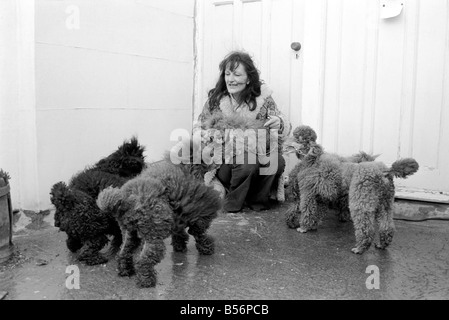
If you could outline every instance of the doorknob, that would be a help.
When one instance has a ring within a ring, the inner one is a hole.
[[[291,49],[295,51],[296,53],[296,58],[297,60],[299,56],[299,52],[301,48],[301,44],[298,42],[292,42],[291,45]]]

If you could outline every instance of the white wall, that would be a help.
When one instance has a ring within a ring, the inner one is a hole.
[[[39,206],[38,192],[39,186],[37,175],[37,155],[35,109],[34,62],[34,2],[30,0],[1,0],[0,5],[0,168],[9,173],[11,177],[11,194],[14,207],[35,208]]]
[[[31,150],[28,162],[31,175],[26,177],[26,182],[33,186],[32,193],[20,186],[21,197],[13,196],[13,206],[33,210],[50,207],[49,192],[52,185],[59,180],[67,181],[77,171],[111,153],[125,140],[136,134],[146,149],[147,161],[159,160],[165,150],[175,144],[168,139],[172,130],[178,128],[191,129],[194,69],[194,14],[195,0],[115,0],[81,0],[69,1],[37,0],[35,4],[35,58],[26,63],[35,62],[35,108],[29,109],[30,116],[24,119],[16,113],[12,114],[2,106],[0,150],[10,149],[16,155],[8,157],[8,163],[2,160],[0,167],[7,164],[15,182],[15,177],[23,175],[15,164],[20,156],[28,156],[27,152],[18,150],[17,127],[28,119],[35,124],[35,129],[31,126],[27,132],[32,133],[27,146]],[[0,97],[2,102],[6,101],[18,106],[17,95],[6,88],[13,85],[7,77],[0,76],[2,91],[11,96]],[[10,47],[7,58],[13,58],[4,66],[12,75],[18,62],[22,65],[23,59]],[[1,1],[2,6],[9,4],[8,20],[2,20],[1,30],[14,24],[14,1]],[[5,47],[14,44],[15,34],[8,34]],[[21,0],[30,4],[31,0]],[[23,198],[30,201],[18,201]],[[29,98],[34,98],[30,91]]]

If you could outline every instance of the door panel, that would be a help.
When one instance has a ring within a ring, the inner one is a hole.
[[[408,179],[396,181],[399,196],[419,195],[430,200],[449,201],[449,62],[449,0],[417,1],[404,2],[402,11],[397,17],[382,19],[382,1],[362,0],[243,0],[221,1],[204,0],[199,2],[204,17],[200,32],[203,36],[202,62],[196,72],[201,74],[201,81],[195,103],[202,106],[206,99],[206,89],[214,85],[218,71],[218,63],[230,49],[244,49],[250,53],[261,71],[261,76],[274,91],[273,96],[280,108],[290,119],[294,127],[300,124],[311,125],[317,132],[319,141],[327,151],[348,155],[362,150],[380,155],[379,160],[389,164],[400,158],[413,156],[420,164],[420,171]],[[290,46],[295,40],[302,45],[298,58]],[[289,159],[288,171],[296,160]]]

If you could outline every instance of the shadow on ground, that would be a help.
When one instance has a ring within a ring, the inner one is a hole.
[[[240,299],[269,299],[280,300],[305,299],[449,299],[449,221],[427,221],[415,222],[395,220],[397,230],[392,245],[384,252],[372,248],[363,255],[355,255],[350,250],[354,244],[353,229],[351,223],[341,223],[330,213],[317,232],[302,234],[293,229],[288,229],[284,220],[285,203],[269,211],[262,212],[246,211],[236,214],[220,214],[211,227],[210,234],[216,238],[216,253],[211,256],[199,256],[192,239],[188,242],[188,253],[173,253],[169,239],[165,240],[167,247],[165,258],[156,268],[158,272],[158,284],[156,288],[140,289],[135,286],[135,278],[118,278],[114,256],[106,265],[88,266],[76,261],[65,245],[66,235],[53,227],[51,219],[45,214],[40,217],[28,217],[31,227],[27,226],[15,232],[11,256],[0,264],[0,298],[7,300],[30,299],[145,299],[151,300]],[[67,289],[66,282],[73,271],[67,267],[76,265],[80,270],[79,289]],[[368,289],[367,284],[374,284],[371,265],[379,268],[379,289]]]

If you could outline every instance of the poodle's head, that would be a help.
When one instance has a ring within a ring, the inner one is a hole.
[[[102,190],[99,194],[97,198],[96,203],[99,209],[103,212],[109,213],[112,216],[116,216],[119,207],[124,199],[124,194],[120,188],[110,186]]]
[[[132,137],[129,141],[125,141],[117,150],[105,158],[102,159],[94,165],[96,169],[114,174],[118,174],[122,177],[129,178],[133,177],[137,175],[141,172],[145,165],[145,156],[143,155],[145,148],[140,145],[136,137]]]
[[[67,231],[70,225],[69,220],[69,216],[74,207],[76,200],[73,192],[69,189],[65,183],[61,181],[53,185],[50,193],[50,197],[51,203],[55,206],[54,225],[62,231]]]
[[[321,147],[316,143],[317,135],[315,131],[311,127],[304,125],[300,125],[293,131],[293,136],[286,139],[283,145],[283,152],[286,154],[294,152],[299,159],[303,159],[306,155],[311,154],[316,154],[320,151]]]
[[[218,168],[221,162],[221,155],[213,152],[218,149],[213,148],[218,146],[218,142],[214,142],[208,145],[196,139],[183,139],[170,150],[165,153],[164,160],[177,166],[185,173],[191,175],[196,178],[202,180],[204,179],[204,175],[208,172]]]

